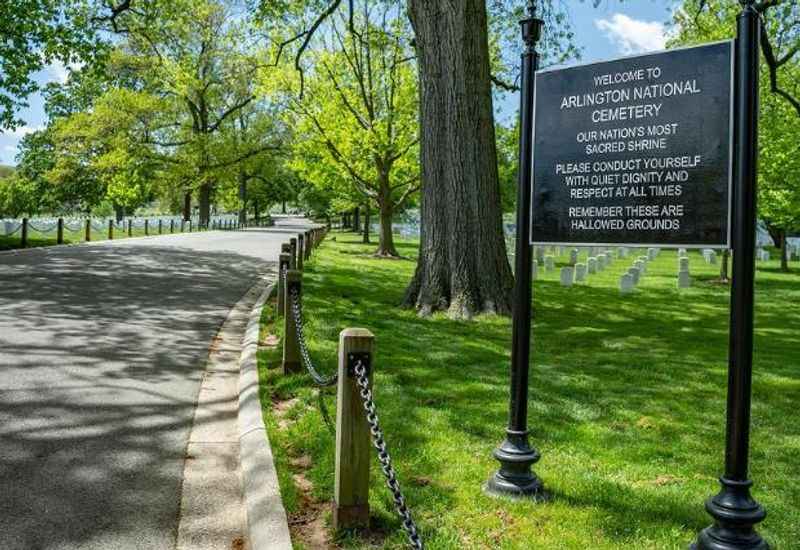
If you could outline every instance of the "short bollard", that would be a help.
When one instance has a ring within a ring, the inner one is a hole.
[[[28,219],[23,217],[21,228],[21,248],[26,248],[28,243]]]
[[[284,288],[285,300],[284,331],[283,336],[283,355],[282,366],[284,374],[291,374],[301,372],[301,357],[296,324],[294,316],[292,314],[292,293],[296,292],[299,298],[301,295],[301,272],[291,269],[286,272],[285,290]]]
[[[113,240],[114,236],[114,221],[110,219],[109,218],[108,225],[108,240]]]
[[[128,222],[128,237],[132,237],[133,232],[132,230],[133,228],[132,224],[132,220],[129,219]]]
[[[149,220],[147,219],[145,219],[144,224],[144,228],[145,236],[149,236]]]
[[[174,232],[174,225],[175,227],[174,219],[171,219],[170,222],[170,234],[173,234]]]
[[[85,223],[85,241],[90,243],[91,239],[91,223],[90,219],[87,219]]]
[[[298,247],[297,246],[297,238],[293,236],[290,240],[290,253],[292,257],[291,262],[291,269],[298,269],[297,266],[298,265],[297,258]]]
[[[158,221],[158,234],[160,235],[162,234],[163,222],[160,218]]]
[[[57,244],[63,244],[64,238],[63,240],[64,232],[63,230],[64,226],[64,222],[63,218],[58,218],[57,223]]]
[[[335,463],[335,484],[334,489],[333,522],[334,530],[369,526],[369,480],[371,448],[369,426],[365,419],[365,412],[355,374],[356,364],[360,362],[366,368],[371,387],[373,370],[372,359],[374,336],[370,331],[362,328],[347,328],[340,333],[338,371]]]
[[[305,250],[305,239],[303,234],[298,234],[298,240],[297,244],[298,248],[297,261],[297,270],[301,271],[303,270]]]
[[[279,272],[277,288],[277,304],[276,319],[285,315],[285,306],[284,273],[288,272],[290,265],[290,257],[288,253],[281,253],[279,257]]]

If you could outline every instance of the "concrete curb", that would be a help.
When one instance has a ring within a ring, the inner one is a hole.
[[[240,464],[246,509],[249,546],[251,550],[291,550],[292,546],[287,517],[282,503],[278,481],[271,449],[263,419],[259,393],[259,384],[256,355],[258,347],[261,311],[274,288],[272,283],[266,287],[251,311],[242,345],[242,350],[239,366],[239,401],[238,420],[240,451]]]

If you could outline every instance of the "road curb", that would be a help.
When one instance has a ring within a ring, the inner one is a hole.
[[[239,363],[239,399],[238,422],[240,450],[240,463],[246,510],[249,546],[253,550],[291,550],[292,546],[287,517],[282,501],[272,453],[263,419],[259,391],[257,360],[261,312],[275,285],[270,283],[263,291],[251,311],[242,345],[242,351]]]

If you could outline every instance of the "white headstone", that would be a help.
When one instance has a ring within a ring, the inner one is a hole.
[[[573,267],[569,266],[561,267],[560,280],[561,286],[570,287],[573,285],[574,279],[574,274]]]
[[[646,263],[642,260],[636,260],[634,263],[634,267],[639,271],[640,275],[643,275],[646,271]]]
[[[580,263],[575,264],[575,282],[582,282],[586,279],[587,269],[586,264]]]
[[[538,274],[538,265],[536,261],[532,261],[532,279],[534,282],[537,278]]]
[[[689,288],[691,285],[691,278],[689,273],[687,269],[687,271],[682,271],[678,273],[678,288]]]
[[[544,258],[544,263],[545,271],[548,272],[552,271],[555,267],[554,262],[554,257],[551,255],[546,255]]]
[[[628,269],[628,274],[632,277],[633,283],[634,286],[638,285],[641,275],[640,269],[636,267],[632,267]]]
[[[648,260],[652,261],[656,259],[658,252],[656,248],[648,248],[648,252],[647,254]]]
[[[607,258],[605,254],[599,254],[597,257],[597,270],[602,272],[605,268],[607,264]]]
[[[625,294],[632,292],[634,288],[634,279],[632,274],[626,273],[621,276],[620,283],[620,293]]]
[[[679,272],[689,272],[689,258],[687,257],[680,257],[679,260]]]
[[[578,260],[579,253],[578,249],[572,249],[570,253],[570,264],[574,266],[575,265],[577,264]]]
[[[535,248],[535,252],[536,262],[540,265],[544,265],[544,251],[543,247],[539,246],[538,246],[536,247]]]
[[[680,248],[678,251],[678,256],[680,257],[687,256],[687,250],[684,248]]]
[[[587,266],[588,272],[589,274],[593,274],[597,273],[597,259],[594,257],[589,257],[587,261]]]

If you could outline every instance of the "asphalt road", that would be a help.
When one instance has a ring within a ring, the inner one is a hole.
[[[185,450],[210,342],[229,311],[261,274],[275,267],[281,244],[292,235],[285,231],[213,232],[137,239],[0,254],[0,550],[77,549],[172,549],[176,541]]]

